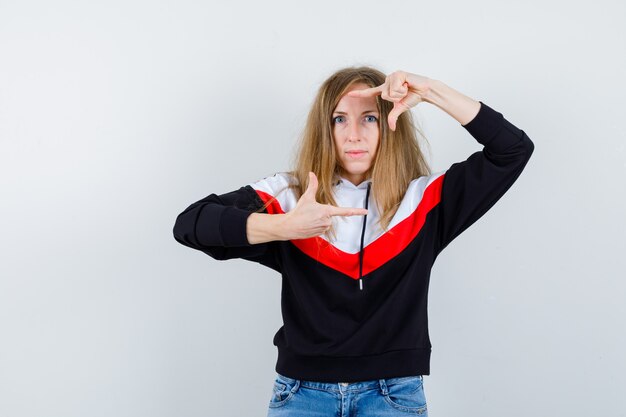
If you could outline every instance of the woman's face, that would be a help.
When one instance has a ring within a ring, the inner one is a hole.
[[[378,121],[380,116],[376,106],[376,97],[358,98],[344,96],[340,100],[332,115],[332,129],[334,142],[342,170],[341,175],[357,186],[366,179],[365,174],[373,163],[379,141],[379,130]],[[359,83],[350,87],[346,93],[353,90],[369,88],[367,84]]]

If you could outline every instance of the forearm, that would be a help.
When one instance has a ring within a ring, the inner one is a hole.
[[[246,228],[248,242],[251,244],[265,243],[266,242],[280,240],[286,240],[284,229],[284,214],[276,214],[252,213],[248,218]]]
[[[465,125],[471,121],[477,114],[480,108],[480,102],[467,96],[438,80],[432,80],[430,88],[427,94],[423,96],[423,100],[437,106],[458,121],[461,125]]]

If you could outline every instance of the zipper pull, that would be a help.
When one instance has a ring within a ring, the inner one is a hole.
[[[360,278],[359,280],[360,290],[363,290],[362,279]]]

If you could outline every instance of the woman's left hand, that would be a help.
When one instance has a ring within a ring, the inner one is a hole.
[[[402,71],[395,71],[387,76],[385,82],[381,86],[366,89],[350,91],[347,95],[353,97],[370,97],[380,95],[384,99],[395,104],[388,116],[388,123],[391,130],[395,132],[396,126],[396,122],[400,114],[423,101],[425,96],[429,93],[431,86],[431,79],[423,76]]]

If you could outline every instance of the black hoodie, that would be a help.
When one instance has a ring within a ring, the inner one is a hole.
[[[275,334],[273,342],[278,349],[276,372],[292,378],[315,381],[356,381],[429,374],[431,346],[428,330],[427,303],[430,272],[437,256],[450,242],[487,212],[513,184],[521,173],[534,150],[534,144],[525,133],[506,120],[503,115],[481,102],[480,110],[473,120],[463,126],[484,148],[446,170],[414,179],[409,185],[404,197],[387,230],[383,232],[377,224],[380,215],[370,193],[371,179],[356,186],[340,176],[333,186],[338,207],[368,207],[368,216],[333,217],[338,239],[329,241],[323,236],[306,239],[249,244],[246,231],[247,217],[272,198],[277,197],[263,212],[274,214],[289,212],[298,203],[295,194],[285,187],[293,180],[287,172],[280,172],[222,195],[212,194],[192,204],[178,215],[173,231],[175,239],[183,245],[199,250],[218,260],[240,258],[260,263],[282,274],[281,308],[284,325]]]

